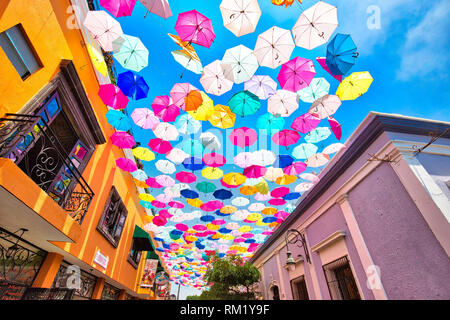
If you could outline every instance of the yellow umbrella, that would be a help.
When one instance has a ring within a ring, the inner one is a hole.
[[[276,184],[281,185],[287,185],[296,181],[297,179],[297,177],[292,175],[283,175],[283,176],[276,179],[275,182]]]
[[[239,190],[241,194],[249,196],[257,193],[258,191],[258,189],[254,186],[242,186]]]
[[[143,147],[137,147],[132,150],[133,155],[137,158],[144,161],[151,161],[155,159],[155,155],[152,151],[147,148]]]
[[[187,111],[193,118],[197,120],[206,121],[210,118],[214,111],[214,107],[213,102],[202,90],[201,92],[202,100],[203,100],[202,104],[195,110],[189,111]]]
[[[236,116],[231,110],[228,106],[218,104],[214,108],[214,109],[213,113],[209,119],[209,122],[214,126],[223,129],[234,127]]]
[[[208,179],[219,179],[223,176],[223,172],[221,169],[217,168],[209,167],[205,167],[202,171],[202,176]]]
[[[220,210],[221,213],[226,214],[231,214],[237,211],[237,208],[233,206],[229,205],[225,205],[227,206],[223,206]]]
[[[221,237],[225,240],[233,240],[234,238],[234,236],[230,234],[226,234]]]
[[[244,233],[248,232],[252,230],[252,227],[248,226],[243,226],[239,228],[238,231],[242,233]]]
[[[246,181],[246,177],[243,175],[239,173],[235,172],[231,172],[223,176],[223,181],[227,184],[233,186],[241,185],[242,184]]]
[[[154,217],[150,215],[145,215],[143,219],[145,223],[148,223],[152,222],[152,221]]]
[[[200,199],[196,198],[194,199],[186,199],[186,202],[192,206],[195,207],[200,207],[203,203]]]
[[[141,193],[140,192],[139,197],[141,200],[150,202],[156,199],[150,194],[145,193]]]
[[[261,212],[262,214],[267,215],[271,215],[275,214],[278,210],[275,208],[271,207],[268,207],[264,208]]]
[[[269,223],[265,223],[261,221],[263,220],[258,220],[256,223],[257,226],[267,226],[268,224]]]
[[[254,186],[260,194],[267,194],[269,191],[269,187],[267,182],[263,180]]]
[[[206,224],[206,228],[210,230],[214,230],[212,231],[220,229],[220,226],[219,225],[215,225],[211,223],[207,223],[209,224]]]
[[[86,46],[91,60],[94,66],[103,76],[107,76],[108,71],[107,70],[107,66],[104,60],[103,54],[102,54],[92,46],[88,43]]]
[[[210,237],[213,239],[219,239],[223,237],[223,235],[219,233],[217,233],[213,235]]]
[[[369,72],[365,71],[366,72],[355,72],[350,75],[343,80],[340,84],[335,94],[342,100],[353,100],[357,98],[366,92],[367,92],[373,80],[373,79]]]
[[[246,220],[254,222],[261,220],[263,219],[261,218],[263,218],[261,214],[257,213],[251,213],[251,214],[247,216]]]

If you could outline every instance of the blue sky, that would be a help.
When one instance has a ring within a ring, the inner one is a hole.
[[[347,0],[343,1],[325,1],[338,7],[339,28],[334,32],[351,34],[358,48],[359,56],[356,64],[349,72],[362,71],[369,71],[374,79],[371,87],[366,94],[354,101],[345,101],[334,116],[342,124],[343,134],[341,142],[345,141],[370,111],[393,113],[440,120],[450,121],[450,91],[448,86],[449,76],[449,59],[448,52],[450,41],[448,36],[450,7],[445,0],[430,1],[388,0],[381,1]],[[140,72],[149,85],[150,91],[147,99],[131,102],[127,108],[129,115],[135,107],[150,107],[154,97],[160,95],[168,95],[175,82],[190,82],[199,89],[203,89],[199,81],[200,76],[185,70],[182,80],[179,78],[184,69],[172,58],[171,51],[179,49],[166,33],[175,33],[174,27],[179,13],[195,9],[212,20],[216,38],[210,49],[194,45],[197,52],[204,66],[217,59],[221,60],[226,49],[242,44],[253,49],[258,35],[275,25],[287,29],[292,28],[302,11],[315,4],[316,0],[304,0],[302,6],[296,3],[291,7],[286,8],[273,6],[269,0],[258,0],[262,14],[255,32],[238,38],[223,26],[219,7],[221,0],[171,0],[170,4],[173,16],[165,20],[158,16],[149,13],[144,20],[146,9],[138,2],[131,17],[118,18],[125,34],[139,37],[150,51],[149,66]],[[325,55],[326,44],[310,51],[297,47],[290,58],[298,56],[310,59]],[[266,112],[266,101],[262,101],[261,110],[254,116],[237,119],[235,127],[254,127],[253,122],[257,116]],[[228,99],[236,92],[243,90],[243,84],[235,85],[232,90],[219,97],[208,95],[214,100],[214,104],[227,104]],[[331,85],[330,93],[335,93],[338,83],[315,62],[317,73],[316,77],[325,77]],[[150,132],[134,127],[135,138],[145,146],[154,135]],[[367,22],[379,8],[380,29],[368,29]],[[306,112],[310,105],[300,101],[300,107],[286,122],[288,127],[294,118]],[[255,73],[261,75],[270,75],[275,80],[279,70],[261,67]],[[198,294],[198,290],[182,287],[180,293],[180,299],[190,294]],[[157,175],[152,164],[146,164],[145,169],[149,175]],[[337,142],[334,137],[330,137],[325,144]],[[125,71],[115,62],[118,73]],[[212,127],[205,121],[203,131]],[[174,285],[172,292],[177,293],[178,285]],[[325,119],[319,126],[328,126]]]

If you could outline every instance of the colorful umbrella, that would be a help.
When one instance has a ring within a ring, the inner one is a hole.
[[[192,171],[201,170],[204,168],[204,165],[201,159],[195,157],[191,157],[186,159],[183,161],[183,166],[187,169]]]
[[[302,143],[294,148],[292,152],[292,156],[293,156],[297,159],[306,159],[308,158],[317,152],[318,148],[318,147],[313,144],[309,143]]]
[[[174,59],[186,69],[191,71],[197,74],[201,74],[203,70],[203,65],[202,67],[201,61],[194,58],[183,50],[173,50],[175,51],[171,51],[171,53]],[[183,74],[181,74],[180,78],[182,78]]]
[[[257,140],[258,138],[256,131],[253,129],[245,127],[235,129],[230,133],[229,138],[232,144],[238,146],[242,148],[253,145]]]
[[[170,96],[172,99],[174,104],[180,108],[182,110],[186,110],[185,105],[185,99],[188,94],[192,91],[198,91],[198,89],[189,83],[178,83],[174,84],[170,92]]]
[[[278,155],[276,160],[274,164],[273,165],[274,167],[283,168],[284,168],[290,165],[294,162],[294,160],[290,155],[280,154],[282,155]]]
[[[175,165],[171,162],[167,160],[158,160],[155,164],[156,169],[165,174],[173,174],[176,170]]]
[[[169,123],[163,122],[162,122],[157,125],[153,131],[153,132],[157,138],[168,141],[174,141],[178,139],[179,135],[177,128],[173,125]]]
[[[118,22],[106,12],[101,10],[102,11],[88,11],[84,20],[83,24],[92,36],[99,44],[103,49],[103,50],[108,52],[113,50],[112,42],[123,34],[123,32],[120,23]]]
[[[244,169],[243,174],[245,176],[248,178],[258,178],[264,176],[267,170],[265,167],[256,165],[252,165]]]
[[[329,116],[328,121],[329,122],[331,131],[332,131],[337,139],[340,140],[342,136],[342,131],[341,126],[337,120]]]
[[[210,19],[195,10],[184,12],[179,14],[175,25],[175,29],[179,36],[182,41],[187,41],[190,43],[194,43],[209,48],[214,40],[215,36],[212,24]]]
[[[330,159],[329,155],[321,153],[317,153],[309,157],[305,162],[308,166],[309,167],[319,167],[323,166],[328,163],[328,162]]]
[[[175,122],[175,126],[178,130],[180,133],[188,135],[194,134],[198,132],[202,126],[200,121],[193,118],[188,114],[183,114],[177,118]]]
[[[95,69],[99,72],[105,77],[106,77],[108,72],[106,64],[104,58],[103,54],[101,53],[94,47],[90,44],[87,44],[86,47],[93,65],[94,65]]]
[[[185,159],[189,157],[189,154],[185,153],[185,152],[178,148],[173,148],[166,154],[166,158],[176,164],[181,164]]]
[[[274,182],[275,180],[284,175],[283,169],[279,168],[269,167],[266,172],[264,176],[264,179]]]
[[[208,179],[218,179],[222,178],[223,174],[223,172],[221,169],[212,167],[207,167],[202,170],[202,176]]]
[[[330,145],[329,145],[324,149],[323,149],[322,153],[327,154],[332,154],[338,152],[342,149],[346,148],[346,146],[344,144],[340,143],[335,143]]]
[[[201,143],[204,148],[214,152],[215,151],[220,150],[221,146],[221,144],[217,136],[216,136],[211,132],[204,132],[200,135],[199,139]]]
[[[316,174],[312,173],[302,173],[299,177],[302,179],[310,181],[314,183],[316,183],[320,180],[318,176]]]
[[[243,117],[247,115],[251,115],[257,112],[261,105],[258,97],[252,93],[248,91],[244,91],[236,93],[232,96],[228,102],[228,104],[232,112],[239,115]]]
[[[203,150],[203,146],[198,140],[192,139],[186,139],[181,145],[181,150],[182,150],[188,154],[193,155],[198,155],[202,154]]]
[[[193,90],[188,93],[184,99],[184,104],[186,112],[187,111],[191,111],[196,110],[202,105],[203,101],[203,99],[200,91],[196,90]]]
[[[242,168],[245,168],[253,164],[254,164],[254,154],[250,152],[241,152],[233,158],[233,163],[238,166]]]
[[[252,93],[256,95],[259,99],[264,100],[268,99],[272,95],[276,93],[277,84],[270,76],[262,75],[253,75],[249,80],[244,83],[244,90],[250,91]]]
[[[291,145],[296,144],[300,138],[300,136],[296,131],[292,130],[285,129],[276,133],[272,136],[272,140],[275,144],[287,147]]]
[[[186,190],[181,190],[180,193],[183,197],[190,199],[195,199],[199,197],[199,194],[193,190],[185,189]]]
[[[127,131],[131,129],[131,123],[126,115],[120,111],[111,109],[106,113],[107,122],[117,130],[122,131]]]
[[[140,71],[148,65],[148,60],[149,52],[140,39],[135,37],[124,34],[115,40],[113,42],[113,55],[116,60],[126,69],[132,70],[138,72]]]
[[[294,41],[293,41],[290,30],[288,30],[273,26],[273,27],[262,33],[258,36],[254,50],[254,53],[258,60],[260,66],[265,66],[274,69],[288,61],[295,47]]]
[[[213,152],[214,153],[206,154],[204,155],[202,159],[203,163],[208,166],[213,167],[220,167],[224,165],[225,165],[226,161],[225,157],[223,155]]]
[[[312,103],[319,98],[320,98],[329,93],[330,85],[326,80],[325,78],[314,78],[308,87],[304,88],[297,92],[298,97],[303,101],[308,103]]]
[[[261,15],[261,11],[257,0],[245,0],[241,1],[227,0],[223,0],[219,7],[222,15],[223,21],[224,26],[234,34],[238,37],[247,34],[254,32],[259,20]]]
[[[199,191],[205,193],[210,193],[215,191],[216,190],[216,186],[212,183],[207,181],[203,181],[198,183],[197,182],[196,189]],[[215,208],[214,210],[216,210]]]
[[[326,63],[326,57],[317,57],[316,60],[324,70],[328,72],[331,76],[340,82],[342,81],[342,75],[333,75],[328,67]]]
[[[297,179],[297,177],[292,175],[283,175],[283,176],[276,179],[275,182],[277,184],[282,185],[286,185],[295,182]]]
[[[300,161],[298,161],[284,168],[284,173],[290,175],[298,175],[302,173],[302,172],[306,170],[307,166],[306,164]]]
[[[99,97],[100,97],[104,104],[114,109],[122,109],[126,108],[127,104],[128,104],[129,100],[122,92],[119,87],[116,86],[112,84],[103,84],[105,85],[100,85],[98,93]]]
[[[155,181],[161,185],[165,187],[169,187],[174,185],[175,184],[175,180],[169,176],[167,175],[160,175],[156,177],[155,176]]]
[[[107,10],[117,18],[119,17],[126,16],[131,16],[133,10],[137,0],[100,0],[100,5]]]
[[[285,187],[277,187],[271,191],[270,195],[275,198],[280,198],[284,196],[290,192],[289,188]]]
[[[318,3],[304,11],[302,13],[293,28],[292,31],[296,45],[306,49],[311,50],[327,42],[338,25],[337,8],[320,0]]]
[[[219,96],[231,90],[233,85],[233,81],[229,80],[224,74],[221,64],[221,61],[216,60],[204,67],[202,75],[200,79],[200,82],[207,93],[213,94]]]
[[[160,119],[165,122],[174,122],[180,113],[180,109],[177,106],[173,104],[171,99],[170,96],[164,95],[166,96],[156,96],[151,105],[152,108],[156,116]]]
[[[147,185],[151,188],[155,188],[158,189],[164,187],[158,183],[155,178],[151,177],[150,177],[145,181]]]
[[[330,128],[326,127],[319,127],[309,132],[305,137],[305,141],[309,143],[317,143],[326,139],[331,135],[331,131]]]
[[[277,77],[277,79],[283,89],[295,92],[307,87],[311,82],[315,75],[316,74],[313,62],[311,60],[299,57],[297,57],[283,64]]]
[[[266,134],[271,135],[271,134],[280,130],[284,127],[285,122],[284,118],[280,117],[277,117],[270,113],[266,113],[265,115],[259,116],[256,123],[256,127],[261,130],[263,130],[267,132]]]
[[[122,91],[126,96],[131,97],[136,100],[138,100],[146,98],[148,94],[149,88],[143,77],[136,74],[131,71],[127,71],[118,75],[117,84]]]
[[[116,165],[121,169],[128,172],[132,172],[137,170],[137,167],[134,161],[130,159],[124,158],[118,158],[116,161]]]
[[[335,113],[338,109],[342,103],[340,99],[335,95],[326,95],[316,100],[311,106],[308,112],[317,116],[321,119],[323,119],[329,117]]]
[[[226,50],[222,60],[221,68],[222,67],[224,76],[231,81],[237,84],[239,84],[249,80],[254,74],[258,68],[258,63],[257,59],[252,50],[242,45],[237,46]]]
[[[133,155],[138,159],[144,161],[151,161],[155,159],[155,154],[147,148],[143,147],[137,147],[132,150]]]
[[[235,172],[231,172],[223,176],[223,181],[227,184],[232,186],[236,186],[240,185],[245,182],[246,178],[245,176],[239,173]]]
[[[347,73],[355,63],[358,56],[357,48],[350,35],[338,33],[328,44],[327,47],[326,63],[332,75],[343,75]]]
[[[239,207],[246,206],[250,203],[250,200],[242,197],[237,197],[232,200],[232,204],[235,206]]]
[[[252,164],[263,166],[268,166],[272,165],[275,161],[276,157],[273,151],[261,149],[254,152],[253,153],[254,159],[254,163]]]
[[[369,72],[355,72],[350,75],[343,80],[336,91],[336,95],[342,100],[353,100],[357,98],[363,94],[367,92],[373,80],[373,79]]]
[[[139,0],[147,9],[148,11],[157,15],[165,19],[172,16],[172,13],[169,5],[168,0]]]
[[[209,119],[207,120],[214,126],[223,129],[234,127],[236,116],[230,109],[228,106],[218,104],[214,107],[213,112]]]
[[[195,182],[197,179],[196,175],[190,172],[182,171],[176,173],[175,178],[180,182],[189,184]]]
[[[317,127],[321,120],[321,119],[310,113],[306,113],[296,118],[291,125],[291,128],[305,134],[314,129]]]
[[[289,117],[294,111],[298,109],[298,102],[296,93],[290,91],[284,90],[277,90],[275,94],[271,96],[268,100],[268,104],[267,111],[275,116],[285,117]]]
[[[147,108],[137,108],[132,111],[131,117],[133,120],[135,124],[144,129],[151,129],[151,130],[155,129],[158,124],[160,123],[160,118],[156,117],[152,110],[151,110]]]
[[[110,138],[112,143],[118,147],[124,149],[128,148],[132,148],[135,144],[135,140],[134,140],[133,136],[132,136],[126,132],[114,132],[112,136]]]
[[[213,195],[216,199],[225,200],[230,199],[233,195],[231,191],[224,189],[219,189],[215,191],[214,191]],[[221,212],[224,213],[226,212],[222,212],[222,210],[221,209]]]
[[[162,154],[165,154],[172,150],[172,146],[171,146],[170,142],[163,140],[159,138],[154,138],[156,139],[151,139],[148,144],[152,151]]]
[[[213,101],[202,90],[201,93],[200,91],[202,98],[202,103],[196,110],[188,111],[188,112],[194,119],[203,121],[207,121],[212,115],[214,111],[214,108]]]
[[[169,37],[179,46],[180,46],[185,53],[194,59],[200,62],[200,60],[194,48],[189,42],[183,41],[181,40],[179,36],[168,33]]]

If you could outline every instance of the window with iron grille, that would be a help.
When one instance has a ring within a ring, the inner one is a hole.
[[[142,251],[138,250],[136,250],[135,245],[135,240],[133,237],[131,249],[129,255],[128,260],[134,268],[138,268],[139,263],[141,259],[142,253]]]
[[[304,276],[301,276],[297,278],[292,280],[291,281],[291,288],[292,292],[293,300],[309,300],[309,296],[308,296],[306,284]]]
[[[73,297],[73,300],[87,300],[91,298],[93,293],[94,288],[96,283],[96,277],[80,269],[80,288],[75,290]],[[72,273],[68,272],[69,263],[63,262],[60,267],[52,285],[52,288],[67,288],[68,284],[67,282]]]
[[[323,268],[327,282],[330,294],[332,300],[361,300],[360,296],[352,271],[347,257],[345,256],[335,261],[323,266]]]
[[[105,282],[102,293],[101,300],[118,300],[119,298],[120,293],[120,289],[117,288]]]
[[[125,223],[127,215],[127,210],[114,185],[111,190],[102,215],[98,224],[97,229],[114,247],[118,246]]]

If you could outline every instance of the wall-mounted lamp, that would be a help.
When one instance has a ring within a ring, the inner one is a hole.
[[[295,229],[289,229],[286,233],[285,238],[286,242],[287,254],[287,258],[286,263],[289,268],[289,270],[294,271],[296,263],[289,249],[288,245],[291,244],[297,244],[298,247],[302,247],[304,248],[305,256],[306,261],[311,264],[311,262],[306,242],[304,235],[297,230]],[[292,235],[292,234],[296,235],[291,239],[289,241],[289,236]]]

